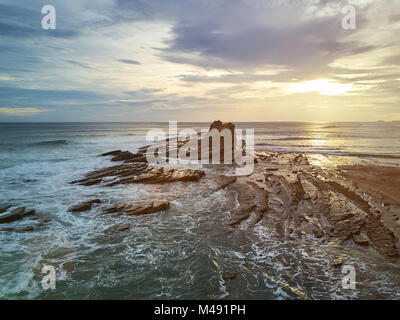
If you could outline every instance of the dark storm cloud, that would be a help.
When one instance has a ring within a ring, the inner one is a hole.
[[[265,65],[279,65],[304,69],[310,66],[314,68],[322,67],[339,57],[368,51],[375,48],[371,46],[365,47],[354,41],[350,42],[344,41],[350,31],[342,29],[341,22],[343,15],[340,11],[340,5],[336,15],[317,17],[310,19],[304,19],[308,9],[313,6],[316,12],[321,11],[333,4],[338,3],[344,5],[347,1],[330,1],[326,0],[314,1],[282,1],[222,0],[208,1],[204,0],[170,1],[115,0],[115,5],[127,12],[135,13],[136,18],[159,19],[164,19],[173,23],[172,34],[173,38],[168,44],[167,48],[161,49],[159,56],[168,61],[176,63],[190,64],[206,68],[247,69],[255,68]],[[357,9],[357,24],[360,29],[365,23],[363,13],[365,9]],[[292,22],[289,16],[293,16]]]
[[[317,19],[295,26],[284,28],[275,28],[268,26],[249,27],[233,32],[218,32],[218,27],[209,23],[195,26],[179,25],[172,29],[175,37],[168,48],[160,55],[169,61],[176,62],[189,63],[204,67],[249,68],[258,67],[264,65],[279,65],[299,68],[324,66],[339,57],[365,52],[375,48],[371,46],[361,46],[356,42],[342,42],[346,31],[341,26],[337,17]],[[189,60],[186,56],[180,56],[180,53],[192,53],[197,55],[198,59]]]

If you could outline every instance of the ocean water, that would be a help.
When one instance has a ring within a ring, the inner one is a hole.
[[[196,183],[179,183],[157,186],[125,185],[111,188],[77,186],[67,183],[83,176],[87,172],[111,165],[109,159],[96,156],[101,153],[119,149],[135,152],[139,147],[146,145],[146,132],[153,127],[168,130],[167,123],[0,123],[0,204],[13,204],[35,209],[40,217],[52,219],[49,223],[32,232],[18,232],[0,231],[0,299],[283,299],[329,299],[400,298],[399,265],[385,261],[377,254],[365,254],[365,248],[337,248],[324,245],[312,238],[294,242],[281,239],[270,230],[257,227],[250,231],[229,228],[215,222],[214,216],[225,213],[233,196],[222,190],[207,198],[202,196]],[[255,128],[255,149],[307,153],[321,157],[339,157],[346,161],[400,165],[400,123],[239,123],[238,128]],[[161,214],[132,218],[103,216],[94,210],[77,214],[67,213],[69,206],[95,198],[101,198],[104,206],[118,201],[150,199],[171,200],[172,208]],[[345,291],[341,286],[342,273],[328,264],[334,254],[347,254],[358,267],[357,290]],[[53,265],[57,270],[56,290],[43,290],[41,283],[43,265]],[[107,228],[126,221],[133,224],[128,234],[106,234]],[[179,128],[192,128],[198,131],[208,127],[208,123],[178,123]],[[235,271],[239,276],[227,286],[222,279],[223,271]],[[30,221],[10,224],[19,226]]]

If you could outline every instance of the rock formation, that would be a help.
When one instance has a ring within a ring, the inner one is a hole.
[[[28,216],[32,216],[35,214],[35,210],[28,210],[27,211],[25,207],[19,207],[14,209],[10,212],[5,214],[0,215],[0,224],[8,223],[23,219],[23,218]],[[2,212],[5,212],[10,208],[13,206],[9,206],[6,210],[5,207],[1,208],[5,211]]]
[[[92,200],[75,205],[69,208],[68,211],[73,213],[78,212],[88,211],[91,210],[93,204],[97,204],[101,203],[101,200],[99,199],[94,199],[96,200]]]
[[[135,205],[123,203],[117,204],[105,210],[104,209],[104,213],[123,213],[128,216],[141,215],[151,214],[157,212],[167,210],[170,206],[169,201],[153,201],[151,202],[146,202],[135,204]]]
[[[350,174],[337,170],[322,168],[309,162],[306,155],[295,153],[261,152],[257,153],[254,171],[250,176],[242,177],[226,176],[222,175],[206,176],[203,170],[178,170],[166,167],[156,167],[148,164],[145,156],[148,146],[139,149],[136,154],[119,150],[106,153],[100,156],[112,156],[111,161],[122,163],[89,173],[85,178],[71,182],[87,186],[98,184],[111,187],[115,185],[131,183],[156,184],[191,181],[197,181],[202,178],[210,183],[199,184],[199,192],[206,197],[215,192],[224,189],[235,196],[227,221],[222,216],[220,221],[226,221],[230,228],[252,228],[258,224],[272,229],[279,235],[293,239],[311,236],[319,239],[323,242],[333,242],[342,243],[349,240],[361,246],[369,245],[388,258],[395,259],[400,255],[396,245],[400,232],[394,233],[392,228],[382,221],[378,213],[385,209],[389,213],[390,205],[396,200],[385,201],[390,204],[381,208],[376,193],[366,195],[367,190],[362,191],[354,187],[345,176]],[[168,209],[169,201],[155,202],[151,201],[135,204],[117,204],[105,210],[105,213],[136,215],[148,214]],[[224,124],[220,121],[215,121],[209,128],[220,130],[227,129],[233,132],[235,127],[232,123]],[[185,141],[178,141],[178,149],[184,145]],[[223,154],[223,143],[220,152]],[[168,151],[164,156],[169,157]]]

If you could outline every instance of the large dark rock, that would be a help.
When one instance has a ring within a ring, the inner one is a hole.
[[[358,234],[353,234],[353,241],[357,244],[361,245],[366,246],[368,245],[370,241],[368,237],[365,233],[362,233]]]
[[[18,207],[10,212],[2,215],[0,215],[0,224],[8,223],[23,219],[23,218],[27,216],[31,216],[35,214],[35,211],[33,210],[28,210],[27,212],[25,207]]]
[[[98,155],[101,156],[115,156],[121,153],[123,151],[119,150],[115,150],[115,151],[108,152]]]
[[[232,123],[231,122],[227,123],[223,123],[219,120],[215,121],[210,125],[209,131],[213,130],[211,129],[216,129],[221,132],[222,130],[227,129],[231,131],[232,135],[235,134],[235,125]]]
[[[103,182],[103,178],[108,177],[114,177],[114,179],[108,179],[104,186],[113,186],[121,184],[139,183],[148,184],[159,184],[175,182],[181,181],[179,182],[197,181],[206,174],[201,170],[176,170],[171,168],[153,167],[149,166],[145,163],[138,162],[140,163],[132,162],[134,163],[126,163],[95,171],[91,173],[87,174],[86,178],[79,180],[73,181],[70,183],[88,186],[101,183]]]
[[[219,120],[213,122],[210,126],[209,131],[210,133],[214,128],[220,132],[226,129],[231,132],[231,143],[225,143],[223,135],[220,138],[220,163],[224,163],[230,161],[233,163],[235,162],[235,143],[236,139],[235,130],[235,125],[231,123],[223,123]],[[209,159],[211,160],[213,157],[213,153],[212,146],[213,142],[211,136],[207,139],[209,139]],[[225,152],[231,154],[231,159],[225,159]],[[225,148],[230,148],[226,151]],[[201,146],[200,149],[201,150]]]
[[[139,150],[136,154],[134,154],[128,151],[114,150],[116,151],[113,151],[101,154],[98,156],[112,156],[111,162],[124,162],[126,163],[131,162],[139,162],[146,163],[147,161],[143,150]]]

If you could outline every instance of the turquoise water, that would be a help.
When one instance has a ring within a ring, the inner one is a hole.
[[[23,233],[0,231],[0,298],[5,299],[105,299],[234,299],[365,298],[396,298],[400,293],[397,265],[386,262],[378,255],[365,255],[362,248],[337,248],[325,247],[312,238],[296,243],[280,239],[272,231],[257,227],[250,231],[229,228],[215,222],[214,216],[226,214],[232,195],[222,189],[209,198],[204,198],[196,183],[179,183],[163,186],[126,185],[107,188],[70,185],[69,181],[80,178],[87,172],[110,165],[109,160],[95,155],[117,149],[135,151],[146,143],[145,135],[149,128],[161,128],[167,131],[168,123],[0,123],[0,204],[10,203],[35,209],[41,217],[51,218],[51,222],[35,231]],[[396,165],[400,164],[400,123],[240,123],[239,128],[255,128],[257,150],[296,151],[349,157],[363,161],[388,163]],[[156,198],[160,200],[172,200],[172,208],[164,213],[135,218],[101,216],[95,210],[79,214],[71,214],[66,211],[71,205],[95,198],[102,198],[104,206],[117,201]],[[346,252],[359,267],[359,288],[351,292],[341,289],[341,272],[328,266],[331,255]],[[41,285],[41,267],[46,264],[55,266],[58,272],[56,291],[44,291]],[[132,222],[133,226],[128,234],[106,234],[105,230],[115,223]],[[227,270],[234,270],[238,275],[228,291],[220,275]],[[190,127],[196,130],[209,127],[206,123],[178,124],[179,128]]]

